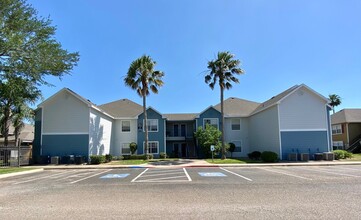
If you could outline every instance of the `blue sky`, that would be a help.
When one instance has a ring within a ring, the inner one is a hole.
[[[157,63],[156,69],[165,71],[164,84],[157,95],[151,94],[148,98],[148,104],[163,113],[200,112],[209,106],[219,103],[219,89],[212,90],[203,82],[208,61],[215,58],[218,51],[230,51],[241,61],[245,74],[239,77],[240,83],[225,93],[225,98],[237,97],[258,102],[262,102],[296,84],[304,83],[325,96],[334,93],[342,97],[342,105],[335,109],[361,107],[361,1],[357,0],[334,1],[330,0],[304,0],[300,1],[276,0],[185,0],[179,1],[157,0],[121,0],[64,0],[58,1],[28,0],[37,9],[40,16],[49,16],[57,27],[56,39],[70,52],[79,51],[81,60],[73,70],[71,76],[65,76],[61,81],[55,77],[47,79],[56,87],[42,87],[44,99],[66,86],[96,104],[102,104],[123,98],[127,98],[141,104],[143,100],[133,91],[124,85],[123,79],[131,62],[144,54],[150,55]]]

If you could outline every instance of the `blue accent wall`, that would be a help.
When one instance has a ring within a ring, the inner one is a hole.
[[[35,122],[34,137],[33,146],[32,151],[33,151],[32,155],[36,157],[36,156],[40,156],[41,150],[41,126],[42,120],[41,122],[42,116],[42,109],[40,108],[35,111]]]
[[[218,118],[219,122],[219,130],[222,131],[221,129],[222,125],[221,127],[222,120],[221,117],[221,113],[216,110],[212,107],[211,107],[206,110],[206,111],[199,115],[199,118],[195,119],[197,120],[197,125],[198,127],[196,128],[197,130],[199,126],[204,127],[203,126],[203,119],[206,118]]]
[[[42,155],[55,156],[79,155],[87,157],[89,156],[88,147],[89,149],[89,135],[87,134],[76,134],[72,135],[43,135],[42,146]]]
[[[328,144],[327,131],[282,131],[281,133],[282,153],[283,159],[287,159],[289,153],[310,153],[310,156],[315,153],[322,153],[328,151]]]
[[[158,119],[158,131],[156,132],[149,132],[148,130],[148,141],[158,141],[159,143],[159,153],[164,152],[165,152],[164,139],[165,141],[165,126],[164,128],[165,121],[160,114],[153,110],[153,109],[149,108],[148,110],[147,108],[147,118],[150,119]],[[137,153],[140,154],[144,154],[143,142],[145,141],[145,132],[143,132],[143,129],[138,129],[138,141],[138,146]],[[144,114],[142,113],[138,118],[138,126],[141,124],[143,128],[143,124]],[[160,155],[158,154],[154,156],[158,157]]]

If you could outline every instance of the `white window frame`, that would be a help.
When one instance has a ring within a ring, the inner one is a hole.
[[[332,135],[335,135],[342,134],[342,124],[335,124],[337,125],[332,125]]]
[[[148,154],[159,154],[159,141],[148,141]],[[149,148],[150,150],[149,146],[150,144],[154,144],[152,143],[156,143],[157,151],[156,153],[149,153]],[[143,152],[145,152],[145,142],[143,142]]]
[[[121,150],[121,155],[130,155],[131,154],[130,147],[130,143],[123,143],[120,150]],[[129,149],[129,153],[123,153],[123,149],[125,149],[128,148]],[[127,146],[129,147],[124,147]]]
[[[203,127],[205,130],[206,124],[205,120],[206,122],[208,119],[211,123],[209,124],[213,126],[215,124],[212,124],[212,120],[215,120],[216,122],[217,127],[216,127],[219,131],[219,119],[217,118],[203,118]]]
[[[130,133],[131,131],[131,121],[129,120],[121,120],[121,132],[124,133]],[[129,131],[123,131],[123,122],[129,122]]]
[[[343,150],[344,149],[344,145],[343,141],[333,141],[332,146],[333,144],[333,149],[335,146],[337,150]]]
[[[159,124],[158,119],[147,119],[147,122],[148,132],[158,132],[159,130]],[[150,124],[149,122],[152,121],[156,121],[157,130],[155,131],[150,130]],[[145,121],[143,118],[143,132],[145,132],[145,127],[144,124],[145,126]]]
[[[240,131],[241,129],[241,120],[239,119],[231,119],[231,124],[230,122],[231,126],[231,130],[234,131]],[[239,129],[233,129],[233,125],[239,125]],[[238,124],[233,124],[234,121],[238,121]]]

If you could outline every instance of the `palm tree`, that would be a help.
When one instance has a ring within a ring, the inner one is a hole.
[[[138,95],[143,98],[143,109],[144,119],[145,141],[145,150],[146,158],[148,158],[148,129],[147,123],[146,100],[146,96],[148,96],[151,91],[156,94],[158,93],[158,87],[163,86],[164,82],[161,80],[164,75],[163,71],[158,71],[154,70],[156,63],[150,56],[145,55],[133,61],[130,66],[126,76],[124,80],[126,86],[128,86],[137,91]]]
[[[330,101],[330,105],[331,105],[333,109],[333,115],[335,112],[334,106],[335,107],[341,104],[341,100],[340,96],[339,96],[335,94],[330,94],[329,97]]]
[[[205,77],[205,83],[209,84],[210,88],[213,90],[218,81],[220,89],[221,112],[222,122],[222,134],[221,138],[222,146],[222,159],[225,159],[226,157],[224,138],[224,97],[224,90],[232,88],[232,82],[239,83],[239,81],[235,76],[245,73],[239,66],[241,61],[234,59],[235,55],[234,55],[227,51],[228,52],[218,52],[216,59],[208,62],[208,73]]]

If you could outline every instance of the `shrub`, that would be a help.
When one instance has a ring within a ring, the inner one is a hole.
[[[261,152],[257,151],[253,151],[253,152],[248,154],[249,159],[255,160],[259,160],[261,156]]]
[[[231,152],[231,158],[234,151],[235,151],[236,145],[233,143],[229,143],[229,152]]]
[[[135,142],[131,142],[133,143],[130,143],[129,148],[130,146],[130,150],[132,155],[136,152],[137,148],[137,144]]]
[[[166,159],[168,157],[166,153],[165,152],[161,152],[160,155],[161,160],[162,159]]]
[[[106,154],[105,157],[105,162],[107,162],[107,163],[112,161],[113,157],[111,154]]]
[[[274,152],[269,151],[265,151],[261,153],[261,157],[262,161],[267,162],[277,162],[278,158],[278,154]]]
[[[335,150],[333,151],[335,159],[337,160],[341,159],[345,159],[352,158],[353,154],[347,151],[343,150]]]
[[[105,156],[103,155],[91,155],[90,158],[90,164],[100,164],[105,162]]]
[[[144,160],[152,160],[154,158],[153,154],[146,154],[148,155],[144,155]]]

